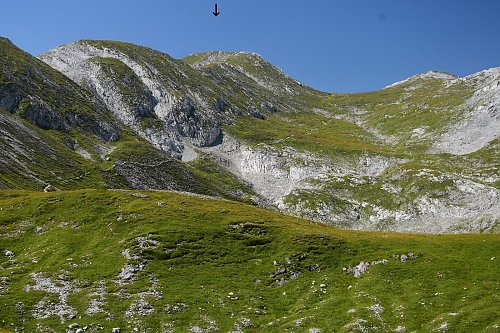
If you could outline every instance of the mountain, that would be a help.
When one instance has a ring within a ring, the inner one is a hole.
[[[238,198],[252,193],[248,187],[208,160],[203,165],[199,163],[187,166],[163,151],[155,148],[136,134],[111,112],[98,96],[78,85],[60,72],[16,47],[9,40],[1,38],[0,43],[0,126],[2,130],[0,138],[0,164],[2,171],[0,175],[0,189],[60,190],[82,188],[120,188],[169,189]],[[218,183],[208,179],[215,174],[227,184]],[[147,102],[139,100],[137,105]]]
[[[379,91],[360,94],[328,94],[306,87],[254,53],[205,52],[178,60],[158,51],[122,42],[85,40],[58,47],[39,56],[49,67],[4,40],[2,95],[5,128],[13,129],[21,122],[37,133],[30,141],[39,144],[59,145],[54,151],[66,153],[56,158],[59,171],[51,170],[46,152],[23,163],[24,156],[11,143],[3,150],[6,173],[0,179],[6,188],[41,188],[51,184],[56,188],[108,188],[172,189],[248,200],[294,215],[347,228],[429,232],[493,231],[497,229],[500,207],[498,139],[499,113],[499,69],[493,69],[462,78],[435,71],[417,75]],[[46,112],[33,112],[42,102],[49,106]],[[47,151],[45,147],[36,147],[31,154]],[[25,113],[26,95],[32,104]],[[28,161],[41,160],[40,167]]]
[[[191,63],[193,67],[182,61],[174,59],[163,53],[146,48],[126,43],[106,41],[81,41],[59,47],[43,54],[39,58],[91,91],[108,106],[115,116],[154,145],[174,155],[182,154],[186,158],[189,153],[183,154],[187,146],[205,147],[213,144],[222,135],[222,125],[231,123],[238,116],[245,114],[263,118],[260,108],[272,110],[293,108],[294,99],[284,100],[289,95],[296,95],[311,90],[302,88],[298,83],[289,79],[284,91],[279,91],[273,87],[282,85],[286,76],[254,54],[244,53],[230,57],[234,63],[242,63],[238,67],[217,63],[225,59],[223,54],[218,53],[190,56],[186,62]],[[253,76],[248,68],[259,66],[269,74],[268,67],[272,68],[273,77],[280,79],[276,84],[268,86],[266,82],[272,82],[269,78]]]
[[[59,47],[40,55],[40,59],[66,75],[104,104],[121,123],[157,148],[186,163],[197,163],[197,156],[208,159],[250,187],[256,202],[286,213],[347,228],[427,232],[497,231],[500,213],[499,164],[498,141],[500,121],[499,114],[499,69],[493,69],[462,78],[435,71],[417,75],[379,91],[357,94],[328,94],[314,90],[289,77],[257,54],[244,52],[209,52],[194,54],[180,60],[151,49],[121,42],[84,40]]]
[[[0,39],[0,303],[0,332],[144,332],[446,332],[497,332],[500,324],[498,312],[500,189],[500,69],[495,68],[462,78],[436,71],[420,74],[375,92],[352,94],[322,93],[298,82],[253,52],[203,52],[177,60],[162,52],[124,42],[83,40],[58,47],[35,58],[4,39]]]

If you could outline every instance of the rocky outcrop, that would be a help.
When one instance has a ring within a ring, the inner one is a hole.
[[[0,107],[5,109],[11,113],[15,113],[17,111],[19,104],[23,98],[21,90],[17,85],[13,84],[0,84]]]
[[[280,151],[268,146],[252,147],[242,144],[235,139],[226,135],[220,145],[204,149],[205,152],[214,155],[219,162],[234,174],[252,185],[254,190],[265,198],[271,203],[276,205],[280,203],[284,197],[297,188],[309,188],[308,181],[312,179],[320,179],[336,168],[331,168],[328,161],[324,159],[318,158],[311,154],[305,154],[299,153],[291,148]],[[344,169],[342,166],[338,169]]]
[[[462,107],[464,110],[464,114],[459,121],[454,124],[437,140],[432,148],[432,151],[449,153],[457,155],[463,155],[471,153],[485,147],[487,144],[500,137],[500,68],[493,68],[466,77],[462,79],[457,79],[465,82],[475,90],[473,96],[468,99]]]
[[[68,132],[73,128],[79,128],[84,132],[88,132],[93,134],[105,141],[116,141],[118,138],[119,128],[109,123],[95,119],[92,115],[80,114],[76,114],[72,112],[62,113],[57,111],[44,101],[38,97],[28,96],[28,103],[21,115],[42,129],[56,130],[64,132]]]
[[[58,302],[54,302],[47,297],[39,301],[33,308],[32,314],[34,318],[41,319],[56,316],[60,318],[61,322],[76,318],[77,312],[75,308],[68,304],[68,297],[73,294],[79,291],[78,287],[74,286],[63,272],[56,280],[46,276],[42,273],[32,273],[31,277],[34,283],[25,287],[25,292],[36,291],[42,291],[53,294],[58,298]]]
[[[26,118],[39,127],[43,129],[50,129],[68,132],[70,128],[69,124],[63,115],[53,109],[46,103],[42,100],[35,97],[31,97],[28,105],[24,110],[23,114]]]
[[[194,101],[187,97],[183,97],[175,104],[171,112],[167,114],[164,120],[169,124],[183,137],[194,139],[194,143],[198,146],[203,147],[211,145],[218,138],[221,133],[220,119],[207,120],[200,114]],[[211,125],[213,125],[213,129],[209,129]],[[220,108],[220,104],[216,106]]]
[[[180,146],[175,140],[175,131],[170,130],[161,124],[153,110],[158,102],[151,91],[146,87],[133,71],[120,61],[113,58],[102,58],[96,57],[87,59],[80,64],[80,70],[82,75],[76,78],[84,86],[96,94],[113,113],[115,117],[158,148],[173,154],[179,154],[182,150]]]
[[[230,65],[235,70],[249,78],[263,88],[276,94],[284,94],[290,96],[294,96],[304,91],[303,84],[289,77],[280,69],[268,62],[258,54],[253,52],[227,52],[215,51],[213,52],[199,53],[187,57],[188,61],[197,68],[202,68],[217,65]],[[189,58],[195,58],[195,61],[190,61]]]
[[[428,72],[415,75],[404,80],[396,82],[392,84],[385,87],[384,89],[395,87],[402,84],[409,83],[409,82],[421,79],[430,79],[449,80],[453,80],[457,79],[457,76],[448,73],[437,71],[428,71]]]

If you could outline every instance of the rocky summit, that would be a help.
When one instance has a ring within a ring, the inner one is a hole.
[[[498,331],[498,268],[500,217],[500,68],[492,68],[463,78],[437,71],[422,73],[374,92],[347,94],[321,92],[296,81],[257,54],[245,52],[203,52],[179,60],[153,49],[122,42],[83,40],[61,46],[34,57],[0,37],[0,305],[0,332],[365,332]]]

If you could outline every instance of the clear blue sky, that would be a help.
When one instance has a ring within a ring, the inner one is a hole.
[[[295,78],[315,88],[326,91],[347,92],[375,90],[414,74],[435,69],[463,76],[487,68],[500,66],[500,0],[301,0],[82,0],[2,0],[0,15],[0,35],[7,37],[20,47],[35,55],[61,44],[81,39],[106,39],[126,41],[151,47],[179,58],[198,51],[219,50],[257,52]],[[216,1],[222,14],[216,17],[211,14]]]

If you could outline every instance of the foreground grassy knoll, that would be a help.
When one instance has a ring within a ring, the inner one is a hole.
[[[418,235],[345,231],[236,202],[170,192],[82,190],[47,193],[12,191],[0,192],[0,332],[98,332],[111,332],[112,328],[120,328],[122,332],[423,332],[439,331],[460,332],[499,332],[500,234],[450,235]],[[356,266],[363,261],[371,265],[346,271],[342,269]]]

